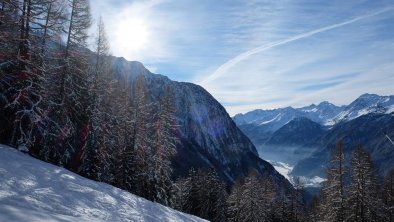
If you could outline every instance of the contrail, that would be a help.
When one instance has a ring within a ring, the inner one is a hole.
[[[394,7],[390,7],[371,13],[343,22],[324,27],[314,30],[301,34],[285,39],[274,42],[267,45],[264,45],[242,53],[223,64],[212,74],[202,81],[202,84],[210,82],[216,79],[221,76],[230,68],[236,64],[244,60],[250,56],[272,48],[278,46],[282,45],[298,40],[312,36],[319,33],[327,31],[347,25],[369,17],[372,17],[377,15],[394,9]]]

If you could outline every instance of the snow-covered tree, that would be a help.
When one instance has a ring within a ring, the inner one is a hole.
[[[352,160],[351,161],[351,183],[349,189],[349,198],[348,202],[349,206],[349,216],[348,220],[353,221],[381,221],[381,214],[382,206],[379,200],[377,181],[374,173],[374,169],[370,154],[359,144],[354,151]]]
[[[385,216],[384,217],[384,221],[393,222],[394,220],[394,171],[392,168],[387,174],[384,179],[383,183],[382,192],[382,198],[384,206],[384,212]]]
[[[294,181],[294,189],[291,193],[290,198],[290,204],[291,208],[290,215],[290,221],[294,221],[296,222],[305,220],[306,210],[306,208],[303,197],[304,195],[304,187],[303,183],[299,177],[296,177]]]
[[[227,203],[227,219],[230,221],[240,221],[240,211],[242,198],[244,198],[242,195],[242,189],[243,181],[239,178],[238,178],[232,187],[230,195],[228,196]]]
[[[227,194],[225,190],[225,185],[213,169],[205,170],[200,169],[198,170],[191,169],[189,172],[189,177],[177,180],[173,187],[174,188],[172,201],[172,205],[177,209],[212,221],[226,221],[226,216],[227,208],[226,204]]]
[[[346,172],[345,165],[344,146],[342,141],[337,141],[335,148],[332,153],[326,172],[327,176],[327,181],[325,181],[321,190],[323,198],[323,202],[324,218],[325,221],[337,221],[341,222],[346,219],[345,214],[345,204],[346,200],[345,193],[345,176]]]
[[[134,115],[133,119],[134,119],[133,131],[131,132],[133,151],[134,154],[132,162],[132,166],[134,174],[133,183],[134,188],[133,189],[137,194],[151,200],[153,200],[155,196],[154,192],[153,171],[153,158],[152,137],[147,135],[152,135],[152,124],[151,119],[152,109],[152,105],[149,98],[144,76],[138,76],[134,90]]]
[[[106,35],[103,21],[100,16],[97,27],[97,31],[95,45],[95,60],[90,69],[89,84],[89,91],[92,101],[89,108],[91,113],[90,117],[91,131],[88,144],[82,158],[84,162],[83,167],[86,174],[91,178],[101,181],[111,182],[112,178],[111,169],[113,165],[111,156],[114,152],[114,148],[117,148],[111,140],[113,139],[115,131],[114,125],[111,119],[114,115],[111,111],[111,106],[115,105],[109,99],[112,87],[111,82],[113,77],[111,74],[111,62],[109,58],[109,44]]]
[[[165,94],[161,101],[154,125],[153,154],[153,175],[154,191],[155,195],[154,200],[163,204],[169,205],[172,182],[171,178],[172,174],[171,158],[176,154],[176,146],[178,141],[176,134],[177,127],[175,117],[175,112],[173,104],[174,100],[173,93],[168,86],[165,91]]]

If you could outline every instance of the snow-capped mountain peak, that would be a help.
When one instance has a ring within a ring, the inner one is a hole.
[[[369,94],[367,93],[362,95],[348,105],[342,106],[337,106],[327,101],[323,101],[317,105],[315,104],[299,108],[288,107],[271,110],[256,110],[243,114],[238,114],[233,118],[238,125],[243,125],[247,124],[252,125],[263,125],[268,124],[275,126],[267,129],[273,131],[279,128],[293,119],[297,117],[305,117],[313,121],[323,125],[330,126],[334,125],[339,122],[351,120],[363,115],[371,113],[389,113],[394,112],[394,96],[381,96],[374,94]],[[277,117],[281,115],[281,119]]]
[[[331,120],[331,125],[338,123],[338,122],[349,121],[358,117],[371,113],[389,113],[393,111],[394,105],[394,96],[381,96],[374,94],[369,94],[367,93],[362,95],[355,100],[347,106],[344,110]]]

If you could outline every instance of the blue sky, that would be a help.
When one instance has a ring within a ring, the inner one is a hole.
[[[363,93],[394,94],[394,2],[386,0],[334,0],[326,1],[308,0],[174,0],[91,0],[92,13],[96,18],[100,13],[105,21],[113,54],[131,60],[141,61],[153,72],[166,75],[174,80],[191,82],[202,85],[223,105],[231,115],[259,108],[269,109],[287,106],[302,106],[327,100],[336,104],[347,104]]]

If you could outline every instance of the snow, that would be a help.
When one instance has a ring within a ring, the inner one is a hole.
[[[300,177],[301,181],[302,181],[304,186],[307,187],[320,187],[322,182],[323,182],[327,179],[322,178],[318,176],[315,176],[311,178],[305,177]]]
[[[265,121],[264,121],[258,124],[259,125],[264,125],[275,121],[279,121],[281,118],[282,114],[280,114],[276,115],[273,119]]]
[[[268,160],[267,160],[277,171],[293,184],[294,184],[294,179],[291,173],[294,167],[294,166],[291,165],[287,163]],[[315,176],[311,178],[301,176],[300,179],[304,186],[307,187],[320,187],[322,182],[326,181],[325,180],[325,179],[318,176]]]
[[[386,113],[389,114],[393,112],[394,112],[394,105],[389,107],[388,106]]]
[[[286,163],[273,161],[267,160],[275,169],[277,171],[282,175],[288,180],[291,182],[292,180],[290,176],[291,171],[293,170],[293,166],[290,165]]]
[[[197,217],[186,214],[147,200],[107,184],[93,181],[82,177],[63,168],[52,165],[33,158],[28,155],[3,145],[0,145],[0,221],[28,221],[32,222],[39,221],[92,221],[96,222],[103,221],[147,221],[151,222],[160,221],[205,221]]]

